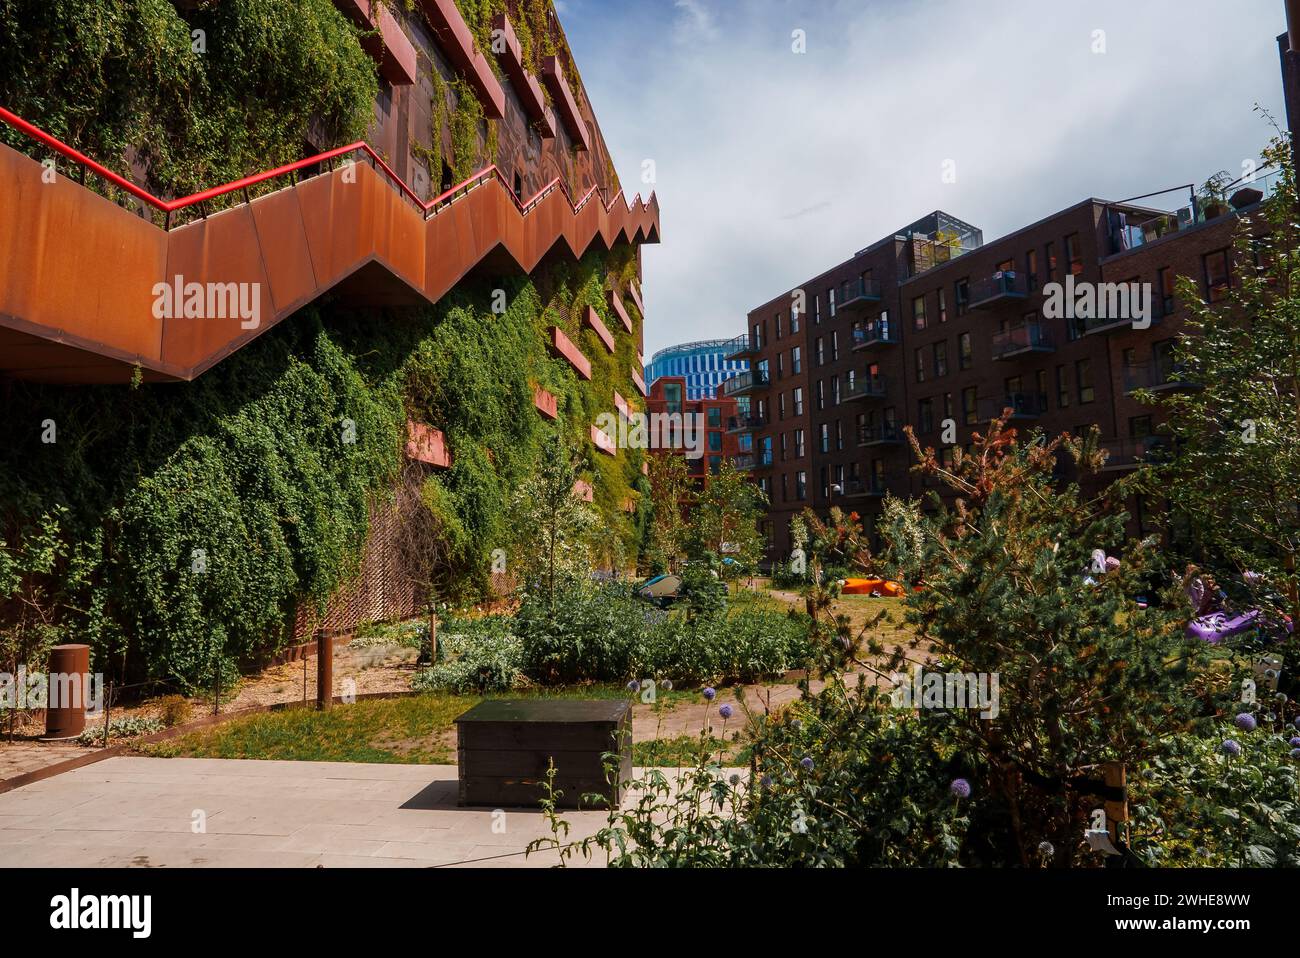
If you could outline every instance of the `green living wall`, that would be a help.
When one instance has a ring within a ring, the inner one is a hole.
[[[510,544],[509,496],[535,466],[545,424],[531,404],[535,384],[561,400],[560,427],[585,457],[613,559],[635,556],[645,516],[622,509],[644,489],[639,451],[613,458],[593,452],[587,429],[599,413],[611,411],[614,388],[630,400],[635,347],[605,306],[604,290],[635,275],[636,251],[626,248],[548,264],[536,277],[483,278],[463,284],[434,308],[362,313],[326,300],[288,319],[191,384],[63,387],[3,382],[7,413],[0,425],[0,654],[26,656],[56,641],[89,641],[97,669],[126,679],[173,679],[183,686],[207,683],[218,661],[227,669],[263,660],[291,640],[293,612],[305,601],[320,607],[358,569],[372,500],[388,495],[400,471],[408,417],[444,429],[454,455],[454,467],[430,480],[425,496],[448,534],[447,597],[470,601],[486,592],[492,550]],[[167,0],[109,0],[91,5],[68,1],[0,0],[0,102],[123,173],[129,146],[140,143],[155,189],[178,195],[298,157],[309,129],[343,142],[363,136],[376,92],[373,66],[331,0],[227,0],[198,3],[181,17]],[[593,362],[593,381],[583,383],[545,348],[548,326],[561,325]],[[595,306],[620,343],[612,356],[577,322],[585,305]],[[5,133],[9,144],[41,157],[30,141]],[[194,29],[204,30],[206,50],[194,50]],[[505,292],[506,312],[492,310],[499,288]]]

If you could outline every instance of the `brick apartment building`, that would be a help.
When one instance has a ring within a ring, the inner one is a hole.
[[[737,460],[769,494],[769,559],[789,554],[789,520],[808,506],[821,513],[836,505],[858,512],[869,529],[886,494],[919,498],[926,482],[910,472],[914,459],[902,427],[911,425],[921,443],[950,458],[954,446],[941,442],[945,419],[956,424],[956,444],[965,445],[1006,407],[1012,410],[1011,427],[1054,434],[1099,426],[1109,453],[1108,474],[1131,469],[1159,444],[1157,411],[1132,396],[1140,387],[1159,392],[1183,388],[1171,352],[1187,306],[1174,293],[1175,276],[1189,276],[1212,303],[1251,265],[1234,262],[1232,240],[1241,214],[1251,214],[1277,178],[1265,176],[1228,187],[1229,204],[1206,204],[1185,187],[1172,192],[1178,207],[1169,211],[1135,202],[1082,201],[986,244],[978,229],[938,210],[748,313],[748,333],[733,342],[729,357],[750,359],[752,372],[728,380],[723,392],[749,402],[750,414],[736,420],[733,432],[752,443],[752,454]],[[1069,278],[1076,283],[1150,283],[1151,327],[1138,330],[1130,319],[1047,318],[1043,287]],[[1143,502],[1130,503],[1137,528],[1147,521]]]
[[[680,376],[667,376],[658,378],[652,385],[646,403],[648,413],[652,416],[657,413],[687,417],[696,416],[694,422],[703,426],[702,455],[698,458],[690,458],[679,442],[672,449],[652,448],[651,453],[680,455],[686,457],[687,469],[692,479],[702,483],[706,482],[709,475],[717,471],[725,459],[735,459],[746,451],[739,442],[742,438],[734,427],[739,408],[737,399],[725,396],[721,385],[713,398],[690,399],[687,380]]]

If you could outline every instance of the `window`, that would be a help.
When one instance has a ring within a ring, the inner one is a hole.
[[[923,434],[933,431],[934,425],[934,405],[933,400],[929,398],[918,400],[918,431]]]
[[[841,399],[840,378],[837,376],[832,378],[832,404],[836,406],[840,405]]]
[[[712,431],[708,433],[708,447],[710,452],[722,452],[722,435],[720,432]]]
[[[1068,261],[1070,273],[1076,277],[1082,274],[1084,266],[1079,234],[1075,233],[1066,237],[1065,242],[1066,257]]]
[[[1070,407],[1071,397],[1068,374],[1068,368],[1064,364],[1056,367],[1056,381],[1058,397],[1058,406],[1063,409]]]
[[[1015,376],[1004,379],[1004,393],[1008,398],[1023,393],[1023,381],[1020,375]]]
[[[794,432],[794,454],[795,458],[802,458],[806,455],[805,436],[805,431],[802,429],[796,429]]]
[[[825,409],[825,380],[818,380],[816,392],[816,405],[818,412]]]
[[[814,325],[820,325],[820,295],[814,295]]]
[[[717,428],[721,426],[722,422],[722,408],[714,406],[709,408],[707,413],[708,419],[708,425],[713,428]]]
[[[793,415],[797,417],[803,415],[804,409],[803,387],[796,387],[793,391]]]
[[[936,378],[945,376],[948,372],[948,364],[947,357],[946,340],[933,343],[933,354],[934,374]]]
[[[783,318],[781,313],[777,313],[775,317],[775,338],[779,340],[783,335]]]
[[[807,475],[806,471],[800,471],[796,473],[796,498],[800,501],[806,500],[807,480]]]
[[[711,474],[717,474],[721,468],[721,456],[710,456],[708,460],[709,470]]]
[[[1172,314],[1175,308],[1175,284],[1173,272],[1169,267],[1158,269],[1157,278],[1158,292],[1160,296],[1160,316],[1166,316]]]
[[[789,449],[788,434],[784,432],[780,434],[780,446],[781,460],[786,461],[789,457]]]
[[[792,309],[790,316],[790,330],[791,334],[795,334],[799,332],[800,328],[799,313],[796,309]]]
[[[917,331],[924,331],[927,327],[927,323],[925,297],[924,295],[913,298],[913,307],[914,329]]]
[[[1154,435],[1152,416],[1148,415],[1142,415],[1129,418],[1129,437],[1137,439],[1143,439]]]
[[[833,287],[827,293],[830,317],[834,318],[836,314],[836,310],[835,291]]]
[[[1048,242],[1045,247],[1045,254],[1047,266],[1047,278],[1049,283],[1058,281],[1058,263],[1054,243]]]
[[[832,331],[831,338],[831,362],[837,361],[838,357],[838,331]]]
[[[752,335],[754,342],[755,349],[762,349],[765,338],[765,321],[761,324],[755,324],[753,328]]]
[[[801,347],[794,347],[791,351],[791,369],[792,375],[796,375],[800,373],[802,368],[801,359]]]
[[[830,494],[829,481],[829,470],[827,466],[822,466],[819,471],[822,498],[829,498]]]
[[[1096,397],[1092,375],[1091,364],[1089,358],[1076,361],[1075,367],[1078,395],[1080,405],[1092,403]]]
[[[844,448],[844,442],[842,424],[841,420],[836,420],[835,426],[836,436],[836,449],[842,451]]]
[[[776,356],[776,378],[779,379],[783,378],[784,372],[784,368],[783,361],[784,355],[778,352]]]
[[[938,301],[938,320],[940,324],[948,322],[948,315],[946,297],[946,289],[940,288],[937,293]]]
[[[1037,250],[1031,249],[1026,252],[1026,268],[1028,287],[1029,292],[1035,292],[1038,287],[1038,265]]]
[[[778,420],[783,421],[786,416],[786,407],[785,394],[781,392],[778,396]]]
[[[815,341],[816,349],[816,364],[819,368],[825,364],[824,337],[818,336]]]
[[[1037,394],[1039,398],[1034,400],[1043,404],[1045,410],[1049,391],[1048,380],[1048,373],[1046,369],[1040,369],[1035,373]]]
[[[954,419],[954,414],[953,393],[945,393],[943,397],[943,414],[945,419]]]
[[[962,390],[962,405],[965,424],[969,425],[973,425],[978,422],[977,399],[976,387],[971,386]]]
[[[1205,254],[1203,258],[1205,281],[1208,302],[1213,303],[1221,301],[1227,296],[1230,285],[1228,250],[1224,249]]]
[[[782,493],[782,501],[789,501],[788,475],[783,473],[781,477]]]
[[[958,336],[959,356],[959,369],[963,370],[967,370],[971,368],[973,364],[973,350],[971,332],[963,332]]]
[[[915,374],[917,383],[924,383],[926,380],[926,371],[927,365],[924,347],[915,349]]]
[[[822,423],[820,427],[819,438],[819,451],[827,454],[830,450],[830,435],[828,423]]]
[[[969,282],[967,278],[957,281],[954,285],[955,299],[957,315],[960,316],[965,315],[968,310],[969,296]]]

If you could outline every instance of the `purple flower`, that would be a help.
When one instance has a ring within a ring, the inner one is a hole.
[[[1288,744],[1294,748],[1300,748],[1300,736],[1296,736],[1291,738]]]
[[[663,689],[670,692],[673,688],[673,684],[671,680],[665,678],[660,684]]]
[[[727,720],[731,718],[733,714],[732,706],[728,704],[722,704],[719,709],[719,714],[722,719]]]
[[[760,782],[761,785],[766,788],[769,787],[773,784],[773,778],[769,775],[766,774],[761,777]]]
[[[1227,755],[1235,757],[1240,755],[1242,751],[1240,744],[1234,740],[1230,739],[1225,739],[1220,747],[1222,752]]]
[[[640,683],[636,680],[632,680],[628,682],[626,687],[628,691],[634,693],[640,690]]]
[[[1290,758],[1297,761],[1300,761],[1300,748],[1295,748],[1290,753]]]
[[[730,784],[733,786],[737,786],[740,782],[740,776],[737,774],[732,774],[729,779]]]
[[[815,766],[814,760],[809,756],[805,756],[800,763],[803,768],[807,771],[812,771]]]
[[[1300,717],[1298,717],[1293,721],[1293,725],[1298,729],[1300,729]]]
[[[1241,713],[1236,716],[1233,723],[1240,729],[1247,732],[1252,732],[1256,730],[1257,726],[1257,722],[1254,716],[1249,713]]]
[[[711,702],[716,697],[716,690],[711,687],[706,687],[703,691],[703,695],[706,700]]]
[[[951,783],[949,789],[951,794],[959,799],[966,799],[970,797],[972,790],[970,783],[966,780],[962,778],[957,778]]]

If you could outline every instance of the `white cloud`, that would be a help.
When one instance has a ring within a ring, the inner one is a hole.
[[[1257,101],[1283,116],[1276,35],[1285,29],[1282,5],[1271,0],[1240,0],[1228,18],[1210,0],[1098,0],[1083,9],[1033,0],[900,2],[744,0],[706,7],[698,0],[654,4],[586,5],[565,23],[605,136],[629,193],[639,188],[642,160],[656,160],[664,244],[646,248],[647,352],[685,340],[740,335],[746,312],[938,207],[981,227],[989,240],[1092,195],[1119,198],[1205,178],[1220,168],[1235,169],[1265,142],[1269,128],[1251,112]],[[791,31],[807,31],[807,54],[791,52]],[[1091,52],[1096,29],[1106,30],[1106,54]],[[956,162],[956,183],[941,182],[942,163]]]

